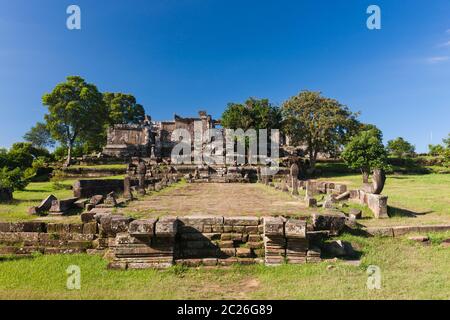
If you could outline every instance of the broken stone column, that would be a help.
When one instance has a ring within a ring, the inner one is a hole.
[[[142,161],[140,161],[138,167],[138,191],[140,195],[144,195],[146,194],[145,187],[145,177],[147,170],[147,168],[144,162]]]
[[[371,210],[374,214],[375,218],[379,219],[388,218],[389,218],[387,210],[387,205],[388,197],[386,196],[381,195],[377,194],[367,193],[365,195],[367,205]]]
[[[313,207],[317,206],[317,201],[314,197],[314,193],[313,186],[312,182],[308,180],[307,182],[306,180],[306,191],[305,200],[304,198],[307,207]]]
[[[124,192],[123,194],[124,198],[129,199],[133,199],[133,197],[131,189],[131,180],[129,176],[126,176],[124,179]]]
[[[295,163],[291,165],[290,172],[291,177],[292,181],[292,194],[295,195],[299,195],[298,188],[298,180],[299,168],[297,164]]]
[[[288,183],[289,176],[285,177],[282,177],[281,182],[281,190],[284,192],[289,192],[288,185],[287,181]]]

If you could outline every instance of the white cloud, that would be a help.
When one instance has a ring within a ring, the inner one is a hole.
[[[427,63],[434,64],[435,64],[448,61],[449,59],[450,61],[450,56],[437,56],[433,57],[430,57],[426,59]]]

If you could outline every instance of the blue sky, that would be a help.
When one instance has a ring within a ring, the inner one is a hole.
[[[186,116],[195,115],[199,109],[205,109],[218,118],[228,102],[241,102],[250,96],[270,99],[274,103],[280,104],[303,89],[322,91],[324,95],[335,98],[355,111],[362,111],[361,121],[375,124],[382,129],[386,140],[401,136],[415,144],[418,151],[425,152],[429,143],[439,143],[450,131],[450,1],[352,0],[329,1],[199,0],[136,0],[128,1],[0,0],[0,146],[9,147],[13,142],[20,141],[27,130],[44,116],[45,111],[40,98],[68,75],[80,75],[103,91],[133,93],[154,119],[163,120],[171,119],[174,113]],[[82,30],[71,31],[66,28],[66,8],[71,4],[80,5],[82,12]],[[371,4],[380,5],[382,14],[382,29],[373,31],[366,29],[366,9]]]

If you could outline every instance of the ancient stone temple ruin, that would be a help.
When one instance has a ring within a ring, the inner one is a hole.
[[[107,144],[103,151],[103,155],[112,157],[125,158],[135,157],[152,158],[170,158],[171,152],[173,148],[178,142],[177,138],[172,137],[172,133],[177,129],[186,129],[194,138],[196,135],[201,139],[200,143],[205,143],[204,133],[209,129],[215,128],[220,122],[215,120],[204,111],[200,111],[198,118],[185,118],[175,115],[173,121],[152,121],[150,117],[146,116],[145,120],[139,124],[118,124],[108,129],[107,136]],[[192,144],[197,143],[193,139]]]

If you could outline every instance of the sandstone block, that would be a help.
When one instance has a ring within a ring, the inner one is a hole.
[[[306,238],[306,228],[307,224],[306,221],[301,220],[297,219],[290,219],[286,222],[285,227],[285,236],[288,238],[302,238],[302,239]]]
[[[148,219],[144,220],[136,220],[131,222],[129,226],[129,231],[130,235],[137,237],[141,236],[150,237],[154,235],[155,231],[155,224],[157,223],[157,219]]]

